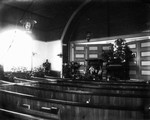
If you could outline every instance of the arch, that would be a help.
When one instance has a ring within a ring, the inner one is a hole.
[[[63,41],[67,32],[68,29],[74,19],[81,9],[92,0],[87,0],[81,4],[75,12],[74,10],[74,12],[71,16],[66,25],[61,36],[61,40],[63,44]]]
[[[62,64],[61,77],[63,77],[63,64],[66,62],[68,62],[68,53],[66,54],[64,54],[64,50],[65,52],[69,50],[68,49],[66,42],[65,44],[66,40],[65,42],[65,38],[67,35],[67,31],[68,33],[69,29],[73,23],[74,20],[77,16],[79,12],[80,14],[80,11],[92,0],[87,0],[83,2],[77,9],[78,10],[75,10],[69,19],[66,25],[65,26],[65,27],[61,36],[61,40],[60,38],[61,42],[61,47],[62,51],[61,49],[62,53]]]
[[[68,59],[68,53],[63,54],[65,53],[64,52],[68,51],[68,45],[67,47],[68,42],[67,39],[68,41],[67,36],[68,38],[67,34],[69,34],[69,31],[71,27],[73,24],[73,23],[82,9],[90,2],[93,0],[87,0],[81,4],[77,9],[75,12],[74,10],[74,12],[71,16],[66,25],[64,29],[60,40],[61,40],[61,46],[62,50],[61,50],[63,55],[62,56],[62,63],[64,63],[68,62],[69,57]]]

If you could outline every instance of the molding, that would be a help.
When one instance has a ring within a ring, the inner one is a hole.
[[[91,42],[87,42],[87,40],[83,40],[73,41],[70,43],[83,44],[87,44],[85,45],[92,44],[110,44],[114,43],[115,40],[119,38],[122,38],[126,40],[126,42],[140,41],[148,39],[150,39],[150,35],[146,34],[131,34],[133,35],[128,35],[116,36],[108,37],[98,38],[94,38],[89,41]]]

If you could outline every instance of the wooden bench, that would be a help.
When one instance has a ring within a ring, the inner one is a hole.
[[[74,90],[79,89],[80,91],[82,87],[82,91],[85,87],[85,89],[89,89],[91,91],[93,89],[98,89],[107,88],[105,87],[110,88],[117,88],[124,89],[122,88],[129,89],[133,88],[142,89],[150,89],[150,84],[133,82],[131,84],[130,82],[128,83],[129,82],[125,83],[124,82],[118,83],[104,82],[92,84],[91,83],[87,84],[88,83],[77,82],[77,83],[73,81],[57,81],[56,79],[46,80],[44,79],[46,78],[39,78],[32,80],[23,79],[19,78],[15,78],[15,81],[25,82],[29,81],[28,82],[32,81],[30,82],[37,82],[37,86],[38,85],[42,87],[55,88],[56,90],[58,86],[59,89],[63,88],[64,89],[68,89],[69,86],[69,89],[74,89],[72,90],[76,89]],[[43,80],[38,80],[41,79]]]
[[[45,82],[49,81],[54,80],[58,82],[68,82],[79,83],[83,84],[81,83],[86,84],[91,84],[89,85],[93,84],[97,84],[95,85],[103,83],[104,84],[129,84],[131,85],[136,84],[140,84],[138,83],[143,84],[147,83],[145,82],[147,81],[135,81],[131,80],[125,81],[95,81],[91,80],[93,81],[81,80],[80,79],[74,80],[69,78],[65,78],[53,77],[44,77],[46,78],[38,77],[33,77],[32,75],[31,80],[33,80],[41,82]]]
[[[52,120],[54,119],[49,119],[35,116],[35,115],[26,114],[22,113],[7,109],[0,108],[0,116],[1,120]]]
[[[82,119],[89,120],[113,120],[137,120],[135,119],[143,120],[147,120],[149,119],[148,112],[149,114],[148,110],[146,111],[143,110],[143,107],[138,107],[120,106],[100,105],[91,104],[87,103],[83,103],[77,102],[68,101],[53,99],[45,99],[40,97],[32,96],[34,95],[21,94],[21,93],[4,90],[0,90],[0,98],[2,98],[0,102],[1,104],[1,108],[6,108],[4,109],[13,108],[18,111],[20,110],[21,112],[20,106],[24,104],[31,106],[26,108],[25,107],[26,111],[24,109],[23,113],[28,114],[29,112],[30,111],[26,112],[28,109],[33,110],[40,111],[42,107],[49,108],[50,108],[54,107],[59,109],[60,111],[60,115],[59,115],[61,120],[72,120],[70,119],[78,120]]]
[[[128,105],[134,105],[135,103],[134,101],[138,100],[142,102],[143,100],[147,98],[148,100],[150,97],[150,91],[149,91],[146,89],[140,89],[134,88],[130,89],[112,88],[102,88],[101,90],[93,91],[95,92],[90,91],[80,90],[59,90],[50,88],[46,88],[42,87],[34,86],[26,84],[14,84],[16,85],[4,86],[3,89],[12,91],[17,92],[28,94],[45,98],[53,99],[57,99],[70,101],[81,102],[85,102],[90,99],[90,103],[95,104],[104,104],[105,101],[103,101],[108,98],[106,97],[109,97],[109,101],[114,102],[114,104],[116,99],[117,101],[117,98],[121,100],[121,98],[124,103],[126,100],[126,98],[128,102],[129,100],[127,99],[131,99],[133,100],[129,102]],[[104,98],[106,98],[105,99],[101,99]],[[112,97],[113,99],[113,100],[111,99]],[[108,104],[107,102],[106,104]]]
[[[124,85],[124,87],[113,86],[80,86],[71,85],[69,86],[65,84],[50,83],[38,83],[41,85],[36,85],[27,86],[15,85],[11,87],[6,88],[6,89],[27,94],[35,95],[36,96],[40,96],[44,98],[54,99],[58,99],[62,100],[78,102],[84,103],[88,102],[92,104],[107,104],[109,105],[132,106],[130,107],[139,106],[141,105],[146,106],[142,103],[144,103],[148,104],[148,101],[150,97],[150,89],[147,84],[144,85],[148,87],[146,88],[131,87],[131,89],[129,85],[129,88]],[[43,84],[47,86],[42,86]],[[65,89],[63,88],[66,87]]]
[[[6,88],[6,90],[12,90],[12,91],[16,90],[16,92],[20,92],[39,97],[58,100],[65,101],[68,103],[72,102],[79,103],[83,105],[87,104],[91,106],[99,106],[102,110],[103,112],[103,109],[110,111],[110,109],[114,109],[117,108],[117,110],[136,111],[142,111],[142,115],[144,116],[148,116],[149,110],[149,101],[150,91],[149,84],[145,84],[145,83],[140,84],[136,83],[137,84],[121,83],[113,83],[112,85],[109,83],[103,83],[96,85],[80,84],[82,85],[71,83],[67,83],[67,82],[63,84],[63,82],[55,82],[55,80],[51,82],[40,82],[32,83],[31,86],[27,85],[23,86],[19,85],[19,84],[9,88],[10,89]]]
[[[20,93],[16,92],[9,91],[5,90],[0,90],[0,108],[3,109],[17,112],[21,113],[26,114],[40,118],[42,118],[38,120],[60,120],[60,112],[58,108],[53,106],[49,106],[47,107],[47,106],[45,107],[44,102],[45,104],[46,100],[42,99],[39,98],[34,96]],[[48,109],[44,109],[47,108],[50,108]]]
[[[123,88],[125,89],[115,88],[104,88],[99,91],[92,92],[88,91],[69,90],[60,90],[45,88],[43,88],[35,86],[30,86],[23,84],[25,85],[19,84],[15,84],[17,85],[4,86],[3,89],[16,92],[20,92],[21,93],[39,97],[43,98],[50,99],[64,100],[68,102],[72,102],[87,103],[91,105],[102,105],[114,107],[121,107],[134,108],[138,109],[141,108],[141,110],[147,109],[146,108],[149,103],[148,101],[150,100],[150,92],[145,89],[141,90],[136,88],[128,89],[130,90]],[[146,104],[143,104],[144,103]]]

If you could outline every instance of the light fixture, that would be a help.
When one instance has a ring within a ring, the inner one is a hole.
[[[23,27],[26,31],[30,33],[30,31],[31,33],[34,26],[37,22],[36,20],[32,20],[31,18],[26,18],[28,19],[24,19],[20,20],[20,22],[23,26]]]
[[[34,6],[33,2],[34,4],[34,1],[32,1],[24,12],[24,13],[21,20],[20,19],[20,23],[24,26],[22,27],[27,31],[25,32],[31,33],[34,26],[37,22],[36,20],[32,19],[32,15],[34,15],[30,12],[33,8]],[[31,8],[32,8],[32,9],[31,10]]]
[[[59,56],[61,59],[63,56],[63,54],[61,53],[56,56]]]

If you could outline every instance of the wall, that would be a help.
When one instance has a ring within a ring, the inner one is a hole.
[[[62,58],[61,58],[57,55],[61,53],[61,42],[60,40],[56,40],[56,41],[49,42],[33,41],[33,45],[34,45],[32,50],[35,55],[33,57],[33,67],[42,65],[43,61],[44,63],[47,58],[51,64],[51,70],[57,71],[61,71],[62,69]]]
[[[28,69],[26,70],[31,70],[31,68],[40,67],[45,60],[46,58],[46,51],[45,46],[46,48],[46,44],[45,42],[41,42],[36,40],[32,40],[30,46],[29,44],[25,44],[22,40],[23,44],[18,47],[17,43],[12,45],[12,48],[7,52],[3,63],[4,65],[4,69],[5,71],[9,71],[13,68],[15,68],[24,67]]]
[[[148,12],[149,14],[149,9],[148,4],[140,0],[138,1],[132,0],[134,1],[117,1],[119,2],[109,0],[100,2],[96,0],[97,1],[94,0],[84,7],[80,11],[75,17],[72,22],[67,31],[67,32],[62,43],[68,45],[63,47],[63,53],[64,55],[63,62],[67,62],[69,60],[68,58],[72,55],[65,49],[68,49],[70,41],[71,42],[77,42],[81,40],[87,41],[87,34],[90,33],[89,37],[90,39],[90,43],[93,39],[97,39],[98,38],[101,42],[102,38],[106,38],[123,36],[127,35],[143,33],[147,28],[148,26],[149,17]],[[105,40],[107,40],[107,39],[103,39]]]
[[[59,40],[54,41],[45,43],[47,44],[46,47],[47,45],[46,51],[47,49],[47,59],[49,59],[49,61],[51,64],[51,69],[55,71],[61,71],[62,69],[62,58],[61,58],[57,55],[60,54],[62,50],[61,49],[61,41]]]
[[[14,26],[9,26],[11,27],[6,28],[1,31],[0,32],[0,64],[2,64],[4,66],[4,70],[7,71],[11,71],[12,68],[16,69],[25,67],[27,70],[31,70],[31,67],[39,67],[45,61],[46,57],[46,42],[42,42],[40,41],[35,38],[33,33],[29,34],[27,33],[23,30],[18,27],[16,30]]]
[[[11,71],[13,67],[14,68],[16,69],[24,67],[28,69],[26,70],[31,70],[31,68],[43,67],[42,66],[42,65],[45,61],[47,58],[51,64],[51,69],[57,71],[61,71],[62,67],[62,59],[58,56],[57,55],[61,53],[61,41],[59,40],[54,41],[50,42],[46,42],[38,40],[36,38],[34,35],[34,33],[30,34],[27,34],[23,31],[19,29],[17,31],[12,28],[13,29],[7,29],[0,33],[0,64],[3,64],[5,72],[6,71]]]
[[[129,38],[124,38],[125,36],[118,36],[118,38],[123,38],[126,40],[129,47],[135,56],[133,60],[129,63],[130,67],[129,73],[130,79],[130,80],[145,81],[149,81],[150,79],[150,47],[149,36],[133,37]],[[86,72],[87,65],[87,61],[84,60],[89,59],[97,58],[101,59],[102,50],[109,50],[110,48],[110,43],[114,43],[115,38],[112,39],[108,38],[107,42],[105,38],[104,38],[103,42],[101,38],[99,38],[99,41],[87,42],[81,42],[84,41],[84,40],[76,42],[71,42],[70,47],[70,60],[73,61],[79,62],[82,66],[80,68],[80,72],[82,73]],[[103,78],[106,79],[106,78],[107,77]],[[92,40],[94,40],[93,38]]]
[[[33,65],[33,69],[35,67],[40,67],[41,66],[42,68],[42,65],[45,61],[47,57],[46,44],[47,46],[46,42],[39,41],[35,40],[31,41],[33,42],[32,45],[32,59],[33,63],[32,61]]]
[[[70,41],[76,41],[82,39],[86,39],[86,36],[89,31],[91,34],[91,38],[95,38],[108,37],[122,35],[135,34],[144,31],[147,27],[148,19],[148,5],[141,2],[117,2],[111,1],[113,2],[108,1],[110,2],[94,2],[90,4],[87,8],[82,10],[76,21],[73,26],[72,33],[70,33],[71,37],[70,36]]]

